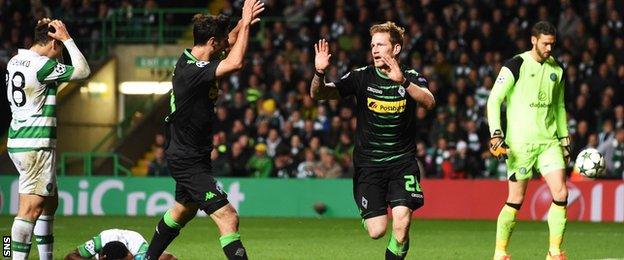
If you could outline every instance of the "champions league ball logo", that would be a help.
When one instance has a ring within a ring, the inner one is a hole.
[[[544,221],[547,220],[548,212],[553,200],[549,189],[546,183],[544,183],[534,192],[530,202],[531,219]],[[581,191],[573,184],[568,181],[566,184],[568,191],[567,220],[581,220],[585,209],[585,200]]]

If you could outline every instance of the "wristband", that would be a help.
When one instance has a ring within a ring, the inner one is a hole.
[[[324,77],[325,75],[325,73],[319,73],[316,69],[315,71],[315,75],[319,77]]]
[[[411,87],[411,83],[406,77],[405,81],[400,85],[404,87],[404,89],[407,89],[410,85]]]

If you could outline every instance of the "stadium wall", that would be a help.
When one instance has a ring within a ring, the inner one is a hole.
[[[319,203],[325,203],[327,210],[323,216],[330,217],[358,217],[358,211],[352,199],[352,181],[347,179],[329,180],[261,179],[244,179],[224,178],[219,181],[228,195],[231,203],[238,209],[241,216],[260,217],[318,217],[313,205]],[[146,215],[151,216],[163,214],[174,201],[174,184],[171,178],[155,178],[59,177],[60,197],[59,215]],[[506,197],[506,182],[491,180],[425,180],[422,184],[426,200],[425,206],[417,211],[414,217],[433,219],[495,219]],[[574,221],[611,222],[624,222],[624,181],[585,181],[583,182],[568,182],[569,192],[569,202],[568,219]],[[544,182],[540,181],[532,181],[529,186],[526,199],[519,216],[521,220],[546,220],[546,215],[552,199]],[[0,214],[15,214],[17,207],[17,177],[1,176],[0,181]]]

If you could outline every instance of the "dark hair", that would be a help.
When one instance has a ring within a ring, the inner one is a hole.
[[[193,31],[194,45],[204,45],[211,37],[215,37],[217,41],[218,40],[222,40],[226,38],[229,30],[230,17],[223,15],[218,16],[203,14],[196,14],[193,18]]]
[[[49,30],[50,31],[55,29],[49,25],[49,21],[39,21],[35,27],[34,36],[34,44],[38,44],[43,45],[47,44],[49,41],[53,40],[48,34]]]
[[[547,21],[540,21],[533,26],[531,30],[531,36],[539,37],[539,34],[556,36],[556,28],[554,25]]]
[[[108,260],[121,259],[123,259],[128,255],[129,251],[125,244],[121,242],[117,241],[111,241],[104,245],[101,252],[100,253],[101,256]]]

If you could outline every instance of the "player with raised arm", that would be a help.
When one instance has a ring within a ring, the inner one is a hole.
[[[34,45],[29,49],[19,49],[17,54],[8,61],[6,75],[7,95],[12,113],[12,119],[8,133],[7,148],[11,159],[19,173],[19,200],[18,211],[11,229],[11,247],[13,259],[27,259],[31,248],[31,241],[33,234],[38,245],[39,259],[53,259],[53,222],[58,203],[56,176],[56,98],[58,83],[87,78],[90,72],[87,61],[72,39],[62,21],[45,18],[37,22],[34,34]],[[62,55],[63,45],[68,50],[73,66],[60,63],[56,60]]]
[[[247,253],[240,239],[238,228],[239,220],[236,210],[228,201],[227,196],[211,174],[212,126],[215,115],[215,102],[219,94],[218,79],[242,68],[243,60],[248,45],[250,25],[260,20],[257,16],[264,10],[264,4],[257,0],[245,0],[242,10],[242,17],[235,28],[228,34],[229,17],[200,14],[195,16],[193,30],[194,46],[184,51],[175,66],[172,81],[173,88],[171,94],[171,113],[166,117],[165,134],[166,132],[165,154],[172,176],[176,182],[175,205],[167,211],[157,225],[147,253],[147,259],[157,259],[179,233],[186,223],[193,219],[199,209],[205,211],[214,221],[218,227],[221,236],[219,240],[227,259],[247,259]],[[232,48],[224,59],[220,61],[219,57],[228,46]]]
[[[565,168],[570,158],[570,144],[568,136],[566,113],[564,105],[564,91],[565,83],[563,67],[551,54],[556,38],[556,28],[548,22],[542,21],[534,25],[531,32],[532,49],[517,55],[505,62],[499,73],[487,103],[488,121],[491,135],[490,144],[490,152],[499,159],[507,158],[508,178],[508,197],[498,217],[494,259],[510,259],[507,246],[515,225],[515,218],[522,205],[528,182],[531,178],[534,169],[539,171],[549,187],[553,200],[548,213],[549,238],[550,244],[546,259],[565,259],[565,253],[560,249],[566,224],[566,211],[568,192],[566,186],[566,177]],[[506,133],[503,133],[500,121],[500,109],[503,101],[507,103],[507,122]]]
[[[140,260],[145,259],[145,255],[147,252],[148,244],[141,234],[131,230],[113,229],[109,229],[101,232],[96,236],[77,247],[76,249],[65,256],[65,260],[104,259],[129,259]],[[173,255],[165,251],[160,257],[159,260],[176,260],[177,258]]]
[[[398,60],[404,38],[404,30],[391,22],[375,25],[370,28],[371,42],[371,52],[374,59],[374,64],[351,71],[334,83],[326,83],[324,74],[330,64],[329,60],[331,56],[326,40],[322,39],[315,46],[315,66],[316,72],[311,84],[310,94],[312,98],[320,100],[344,98],[355,95],[356,102],[357,130],[356,128],[354,158],[355,174],[353,178],[353,193],[370,238],[379,239],[385,235],[388,220],[387,215],[388,206],[392,207],[392,234],[386,250],[386,259],[404,259],[409,249],[409,229],[413,212],[424,204],[424,198],[420,183],[420,171],[416,158],[415,118],[417,105],[421,105],[430,110],[435,106],[434,97],[427,88],[427,80],[415,70],[400,66]]]

